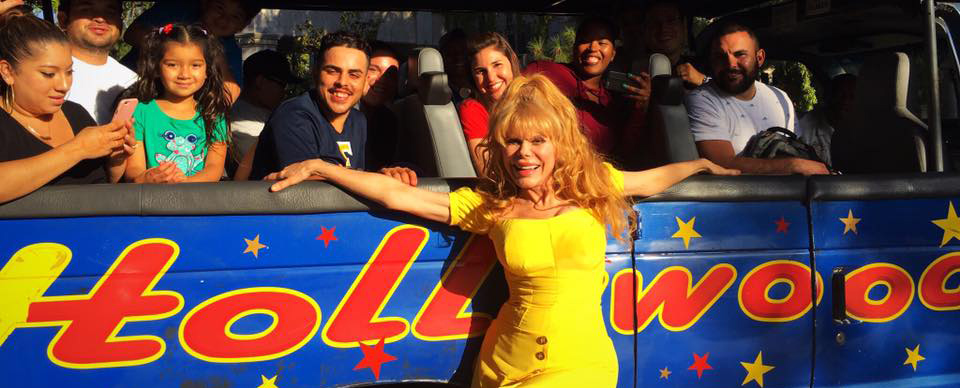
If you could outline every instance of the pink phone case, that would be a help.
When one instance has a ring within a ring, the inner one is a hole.
[[[118,119],[122,122],[129,120],[132,116],[134,112],[135,108],[139,101],[133,97],[129,99],[125,99],[120,101],[118,105],[112,120],[115,123]]]

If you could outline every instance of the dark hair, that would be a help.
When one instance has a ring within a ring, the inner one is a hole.
[[[386,42],[379,40],[374,40],[369,42],[370,50],[370,56],[372,56],[378,52],[386,52],[391,57],[401,62],[401,58],[398,52],[393,46]]]
[[[760,42],[755,32],[747,26],[736,21],[725,21],[717,28],[711,40],[711,47],[718,42],[721,37],[738,32],[746,32],[754,41],[758,50],[760,47]]]
[[[16,15],[16,16],[33,15],[34,10],[31,6],[24,4],[9,8],[3,15],[10,17]]]
[[[520,75],[519,61],[517,56],[507,40],[500,34],[496,32],[484,32],[472,36],[468,39],[467,43],[466,62],[470,64],[468,71],[471,71],[476,62],[475,58],[477,54],[485,48],[492,47],[507,57],[510,62],[512,72],[515,77]],[[476,93],[477,86],[471,79],[471,85]]]
[[[261,1],[257,0],[234,0],[238,4],[245,15],[245,18],[249,20],[256,16],[262,9]],[[209,1],[200,0],[205,8],[205,6]]]
[[[364,52],[369,60],[371,52],[370,45],[363,38],[356,34],[348,31],[337,31],[323,36],[314,61],[316,66],[320,64],[326,52],[330,49],[336,47],[343,47],[357,49]]]
[[[455,28],[442,35],[438,41],[438,47],[442,49],[445,46],[459,40],[463,41],[467,40],[467,35],[465,31],[461,28]]]
[[[681,20],[686,23],[688,15],[685,8],[676,0],[648,0],[638,7],[641,13],[641,19],[637,22],[645,22],[650,10],[656,7],[672,7],[676,9]]]
[[[576,37],[578,41],[587,27],[597,25],[606,28],[611,34],[611,41],[614,42],[620,38],[620,34],[619,27],[613,21],[606,17],[598,15],[588,15],[581,20],[576,30]]]
[[[75,0],[61,0],[58,5],[57,12],[62,12],[68,15],[70,14],[72,3]],[[123,11],[122,0],[112,0],[117,3],[118,9],[118,14],[122,14]]]
[[[15,68],[20,62],[36,55],[37,44],[55,43],[68,44],[68,39],[62,30],[51,22],[39,19],[31,14],[25,14],[18,12],[8,12],[0,16],[0,60],[5,60]],[[5,107],[9,107],[12,99],[12,89],[4,82],[0,82],[0,93]]]
[[[165,53],[167,43],[194,44],[201,47],[206,64],[206,81],[194,95],[205,130],[208,148],[212,143],[213,135],[218,120],[222,119],[226,121],[228,134],[225,140],[229,141],[229,121],[227,117],[231,104],[227,91],[224,87],[223,76],[218,65],[223,59],[223,50],[218,38],[209,34],[198,25],[169,24],[148,34],[138,61],[138,72],[139,78],[131,88],[135,97],[142,102],[154,100],[162,96],[164,90],[161,72],[162,59]]]

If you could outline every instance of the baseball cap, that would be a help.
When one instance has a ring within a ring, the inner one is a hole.
[[[243,72],[246,79],[252,79],[257,76],[262,76],[286,83],[297,83],[302,81],[291,73],[289,62],[284,55],[272,50],[262,50],[251,55],[244,60],[243,65]]]

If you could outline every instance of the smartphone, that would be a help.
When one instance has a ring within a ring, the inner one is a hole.
[[[605,88],[611,91],[621,93],[630,93],[624,86],[626,83],[633,87],[639,87],[639,85],[628,77],[626,73],[615,71],[608,71],[605,82]]]
[[[125,122],[132,117],[137,104],[139,103],[138,99],[134,98],[130,98],[121,100],[118,105],[114,115],[111,122],[117,122],[118,120],[121,122]]]

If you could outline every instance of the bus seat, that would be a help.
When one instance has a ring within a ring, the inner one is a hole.
[[[398,103],[402,131],[398,139],[398,154],[401,160],[416,165],[423,176],[460,177],[472,177],[476,176],[463,135],[458,114],[451,100],[452,92],[449,88],[440,53],[434,48],[421,48],[417,56],[417,92],[401,99]]]
[[[869,57],[864,61],[858,78],[853,108],[840,124],[833,136],[831,148],[831,157],[835,167],[846,173],[923,172],[927,171],[926,152],[926,125],[906,108],[909,83],[910,67],[908,56],[901,52],[886,52]]]
[[[665,158],[664,163],[672,163],[698,159],[699,155],[692,135],[686,110],[683,104],[685,92],[683,79],[677,77],[673,77],[669,74],[654,76],[652,80],[651,100],[648,112],[648,118],[649,128],[653,137],[660,140],[659,145],[665,152]]]

